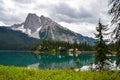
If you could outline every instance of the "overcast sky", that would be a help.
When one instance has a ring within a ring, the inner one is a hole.
[[[0,0],[0,25],[12,25],[17,23],[21,23],[24,22],[26,17],[28,13],[35,13],[39,16],[43,15],[52,19],[57,22],[63,26],[68,28],[74,31],[82,34],[87,36],[94,37],[95,29],[96,26],[99,19],[100,18],[103,23],[108,24],[110,23],[110,18],[107,12],[108,12],[108,4],[109,0]]]

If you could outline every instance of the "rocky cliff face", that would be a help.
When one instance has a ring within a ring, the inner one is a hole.
[[[27,34],[32,37],[44,40],[51,40],[64,41],[72,43],[74,43],[77,42],[75,43],[86,42],[92,44],[94,43],[94,39],[93,38],[85,37],[80,34],[74,32],[60,25],[54,21],[47,17],[42,16],[44,15],[40,16],[40,17],[35,14],[33,14],[29,13],[25,21],[26,22],[24,22],[20,24],[16,24],[11,26],[11,29],[15,30],[19,30],[22,31],[22,32]],[[93,42],[88,42],[92,40],[93,40]]]

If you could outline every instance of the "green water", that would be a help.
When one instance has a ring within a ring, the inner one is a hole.
[[[75,55],[71,56],[65,53],[63,54],[58,54],[54,55],[48,54],[44,53],[46,54],[35,55],[35,54],[31,52],[21,51],[23,52],[19,51],[0,51],[0,65],[8,65],[21,66],[25,66],[25,67],[33,65],[32,66],[32,67],[36,66],[40,68],[53,68],[51,69],[58,68],[64,68],[77,67],[76,62],[77,61],[78,61],[83,65],[81,66],[86,65],[87,65],[91,63],[94,63],[94,53],[92,52],[82,52],[81,54],[77,55]],[[115,56],[111,56],[109,57],[113,60],[115,60]]]

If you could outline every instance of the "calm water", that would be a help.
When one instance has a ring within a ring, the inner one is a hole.
[[[0,65],[7,65],[22,66],[30,67],[45,68],[53,68],[51,69],[58,68],[64,68],[77,67],[76,62],[76,61],[80,61],[82,65],[87,65],[91,63],[94,63],[94,56],[93,52],[83,52],[77,56],[73,55],[75,56],[73,56],[66,54],[55,54],[57,55],[44,54],[36,55],[31,52],[27,52],[13,51],[0,51]],[[109,56],[110,59],[115,60],[115,56]]]

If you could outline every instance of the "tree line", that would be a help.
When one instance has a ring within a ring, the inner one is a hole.
[[[70,49],[76,50],[76,49],[80,51],[93,51],[93,46],[88,44],[89,43],[84,42],[78,43],[80,44],[76,43],[72,43],[61,41],[53,41],[45,40],[36,45],[33,49],[34,51],[37,50],[41,52],[54,52],[59,53],[63,52],[61,53],[65,52],[64,53],[68,52],[69,48]]]

